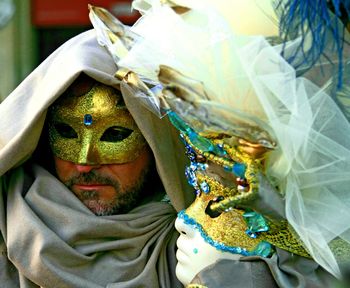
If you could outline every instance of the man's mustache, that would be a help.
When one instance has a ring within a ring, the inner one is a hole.
[[[71,176],[65,183],[66,187],[71,187],[76,184],[81,185],[101,184],[104,185],[111,185],[115,187],[119,187],[119,182],[118,182],[111,178],[107,176],[101,174],[93,170],[90,171],[86,173],[78,173]]]

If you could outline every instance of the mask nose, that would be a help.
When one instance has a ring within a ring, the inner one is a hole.
[[[83,165],[100,165],[100,158],[97,150],[92,140],[92,135],[86,135],[83,140],[76,164]]]
[[[175,227],[178,232],[182,235],[189,238],[193,238],[195,233],[195,228],[191,225],[185,223],[184,220],[178,217],[175,222]]]

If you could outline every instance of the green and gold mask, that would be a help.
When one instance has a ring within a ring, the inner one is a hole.
[[[74,86],[74,83],[49,110],[49,142],[54,155],[64,160],[70,161],[79,164],[87,165],[102,164],[118,164],[130,162],[136,159],[140,154],[146,145],[146,142],[132,117],[127,109],[119,92],[115,89],[97,82],[92,83],[85,83]]]

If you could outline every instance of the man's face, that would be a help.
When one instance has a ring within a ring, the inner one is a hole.
[[[120,164],[88,165],[82,165],[67,161],[54,156],[55,167],[58,178],[96,215],[108,215],[124,213],[135,207],[141,195],[141,191],[146,178],[149,171],[152,160],[152,156],[148,147],[143,150],[138,158],[131,162]]]
[[[140,191],[149,170],[151,159],[151,153],[145,140],[125,105],[120,92],[113,88],[100,83],[82,74],[50,108],[48,115],[49,139],[50,146],[54,156],[57,176],[91,211],[98,215],[108,215],[127,212],[135,205],[139,197]]]

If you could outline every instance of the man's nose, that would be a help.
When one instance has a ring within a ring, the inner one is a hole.
[[[80,173],[87,173],[94,169],[97,169],[101,166],[99,165],[83,165],[75,164],[75,166],[76,170]]]

